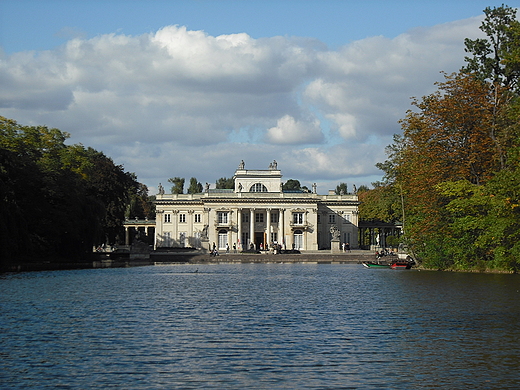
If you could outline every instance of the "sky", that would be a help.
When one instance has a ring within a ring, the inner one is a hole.
[[[464,66],[464,39],[482,37],[479,29],[485,8],[503,4],[477,0],[395,1],[371,0],[257,0],[179,0],[175,1],[153,0],[0,0],[0,115],[24,125],[44,125],[70,133],[69,145],[79,143],[104,153],[149,187],[150,194],[156,193],[159,182],[169,190],[168,177],[185,177],[187,189],[191,176],[214,187],[217,179],[232,177],[242,159],[247,169],[265,169],[276,159],[284,181],[295,178],[308,187],[317,182],[318,193],[325,194],[342,182],[350,189],[383,179],[375,164],[386,160],[385,147],[392,143],[393,135],[401,132],[399,122],[412,107],[410,98],[426,96],[436,90],[435,83]]]

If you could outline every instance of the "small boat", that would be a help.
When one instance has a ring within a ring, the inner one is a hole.
[[[412,267],[412,263],[407,261],[394,261],[390,266],[391,269],[409,269]]]
[[[362,263],[364,267],[369,268],[390,268],[390,264],[385,262],[380,262],[366,261]]]
[[[382,261],[373,262],[375,261],[366,261],[362,263],[364,267],[369,268],[381,268],[402,269],[409,269],[412,267],[413,263],[408,261],[396,260],[395,261],[385,262],[387,261],[380,262]]]

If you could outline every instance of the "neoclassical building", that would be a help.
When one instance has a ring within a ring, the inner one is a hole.
[[[202,194],[165,194],[161,185],[156,200],[156,212],[155,247],[191,247],[208,249],[214,245],[222,251],[236,246],[237,251],[249,249],[252,244],[256,249],[268,248],[277,243],[287,249],[297,249],[303,251],[312,251],[331,248],[331,240],[347,243],[354,249],[358,244],[358,195],[348,194],[337,195],[331,190],[328,195],[317,195],[316,185],[308,192],[282,190],[282,175],[275,160],[266,170],[247,170],[242,160],[234,175],[234,189],[210,189],[208,184]]]

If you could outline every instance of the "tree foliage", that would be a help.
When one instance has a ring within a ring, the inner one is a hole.
[[[134,175],[127,173],[101,152],[78,145],[69,146],[64,143],[70,135],[57,129],[50,129],[44,126],[23,126],[12,120],[0,116],[0,215],[0,257],[4,263],[15,260],[46,257],[65,258],[70,262],[88,254],[93,246],[105,242],[114,244],[123,233],[122,224],[129,199],[140,187]]]
[[[201,183],[197,181],[198,180],[194,177],[193,176],[190,180],[190,183],[187,193],[190,194],[202,193],[203,189],[203,187]]]
[[[184,192],[184,188],[185,178],[175,177],[173,178],[169,178],[168,181],[174,185],[171,188],[171,193],[174,194],[183,194]]]
[[[467,64],[462,70],[467,73],[472,73],[482,80],[487,80],[495,84],[501,85],[509,89],[515,90],[518,86],[518,80],[520,68],[520,63],[518,53],[520,46],[519,38],[520,26],[516,18],[516,9],[506,6],[499,7],[487,7],[484,11],[486,17],[479,28],[486,34],[486,38],[481,38],[473,40],[465,38],[465,51],[473,56],[464,57]]]
[[[520,187],[518,183],[520,148],[519,116],[520,110],[518,84],[520,57],[520,28],[515,16],[516,10],[503,6],[484,10],[486,17],[480,28],[488,35],[486,39],[466,40],[466,50],[473,57],[466,57],[467,66],[458,73],[445,76],[445,81],[437,84],[438,91],[413,102],[417,110],[410,110],[401,122],[403,134],[394,136],[394,143],[387,148],[388,159],[377,166],[384,171],[385,186],[360,194],[360,198],[401,199],[407,224],[406,235],[427,266],[445,269],[495,269],[518,270],[520,266],[520,225],[519,221]],[[361,213],[371,217],[375,210],[365,210]],[[378,208],[375,212],[385,215],[385,209]]]
[[[282,189],[285,191],[301,191],[302,189],[301,185],[299,181],[300,180],[293,179],[289,179],[282,185]]]
[[[360,218],[364,221],[376,222],[376,221],[392,223],[400,222],[402,221],[401,208],[399,196],[395,186],[389,185],[379,185],[371,190],[359,187],[363,190],[358,192],[358,198],[361,203],[359,207],[359,212]]]
[[[343,195],[348,194],[348,188],[346,183],[341,183],[336,187],[335,192],[335,194],[339,195]]]
[[[223,178],[219,178],[216,182],[216,189],[234,189],[234,180],[235,179],[231,178],[221,177]]]

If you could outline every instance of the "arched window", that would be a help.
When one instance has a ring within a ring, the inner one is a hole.
[[[255,183],[255,184],[251,186],[250,191],[251,192],[268,192],[266,186],[261,183]]]

